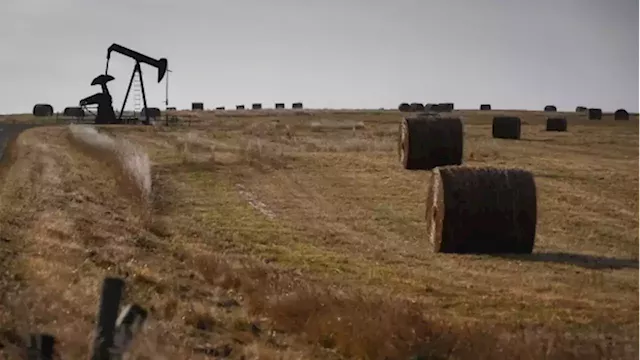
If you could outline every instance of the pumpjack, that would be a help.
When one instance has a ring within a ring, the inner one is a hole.
[[[150,124],[149,111],[147,111],[147,103],[141,67],[141,63],[147,64],[154,67],[158,70],[157,80],[159,84],[167,73],[168,62],[166,58],[155,59],[120,45],[114,43],[108,48],[105,74],[102,74],[93,79],[91,85],[100,85],[102,92],[97,93],[80,100],[80,106],[84,107],[97,104],[98,106],[95,122],[97,124],[119,124],[123,123],[122,117],[132,85],[136,75],[138,75],[141,89],[144,108],[142,112],[145,116],[142,120],[145,125]],[[135,60],[135,64],[120,112],[117,117],[114,111],[112,98],[106,84],[116,78],[108,74],[110,57],[112,52],[116,52]]]

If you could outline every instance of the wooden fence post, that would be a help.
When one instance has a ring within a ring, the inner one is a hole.
[[[94,342],[91,360],[111,360],[111,352],[114,345],[114,338],[119,307],[124,287],[124,280],[117,278],[105,278],[103,282],[97,325]]]

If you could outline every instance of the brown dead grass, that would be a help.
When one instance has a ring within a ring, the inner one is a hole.
[[[231,359],[404,359],[417,354],[436,359],[638,358],[638,119],[625,123],[605,119],[597,123],[570,116],[569,133],[544,133],[544,113],[517,113],[524,121],[522,141],[493,140],[490,136],[490,112],[465,112],[465,161],[471,165],[513,166],[533,170],[539,190],[539,228],[534,256],[510,257],[440,255],[429,253],[424,222],[425,173],[402,171],[395,154],[399,112],[261,112],[257,117],[247,111],[245,115],[201,112],[190,127],[163,128],[115,126],[102,130],[142,146],[153,161],[152,219],[148,221],[105,164],[70,145],[66,128],[37,128],[22,134],[13,150],[15,159],[4,173],[0,198],[0,267],[0,343],[7,349],[19,342],[17,335],[33,329],[55,332],[66,359],[86,357],[101,279],[108,274],[126,277],[127,299],[150,307],[153,321],[136,345],[137,358],[186,359],[228,354]]]

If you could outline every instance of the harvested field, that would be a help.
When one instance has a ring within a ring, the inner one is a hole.
[[[145,150],[151,161],[151,201],[142,205],[119,187],[118,170],[72,143],[66,125],[26,130],[13,145],[0,174],[0,352],[11,353],[21,332],[37,330],[56,333],[64,358],[86,358],[102,278],[110,274],[127,278],[126,299],[150,308],[152,323],[136,343],[136,359],[196,359],[226,352],[233,359],[406,359],[419,354],[430,359],[568,359],[638,359],[638,117],[622,122],[605,113],[601,121],[587,121],[585,113],[558,113],[569,121],[569,132],[545,132],[547,114],[540,112],[496,111],[454,111],[465,122],[464,161],[465,165],[520,168],[533,172],[537,186],[538,224],[533,255],[474,255],[434,254],[428,241],[425,214],[428,172],[402,170],[397,153],[398,126],[403,114],[398,111],[281,111],[253,110],[224,113],[189,112],[191,127],[104,126],[100,131],[114,138],[123,138]],[[493,116],[518,116],[522,121],[522,137],[518,142],[490,137]]]

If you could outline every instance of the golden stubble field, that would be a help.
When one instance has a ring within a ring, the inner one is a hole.
[[[527,169],[535,173],[538,190],[538,232],[533,256],[434,255],[426,241],[425,211],[426,173],[402,170],[396,154],[399,111],[363,112],[338,111],[262,112],[255,116],[250,112],[183,113],[192,121],[190,126],[155,127],[112,126],[99,129],[113,137],[124,137],[145,149],[152,161],[153,194],[150,205],[140,204],[117,180],[109,164],[70,143],[67,126],[35,128],[22,134],[11,149],[12,160],[2,168],[0,227],[0,352],[10,353],[24,331],[42,330],[57,334],[65,358],[84,358],[88,351],[102,277],[112,275],[127,277],[127,301],[136,301],[151,309],[151,323],[136,345],[136,358],[191,358],[223,356],[234,359],[405,359],[419,354],[436,359],[638,358],[638,118],[627,122],[591,121],[569,114],[569,133],[545,133],[543,112],[516,112],[524,121],[522,141],[491,139],[491,117],[499,112],[460,111],[465,123],[465,163],[474,166],[503,166]]]

